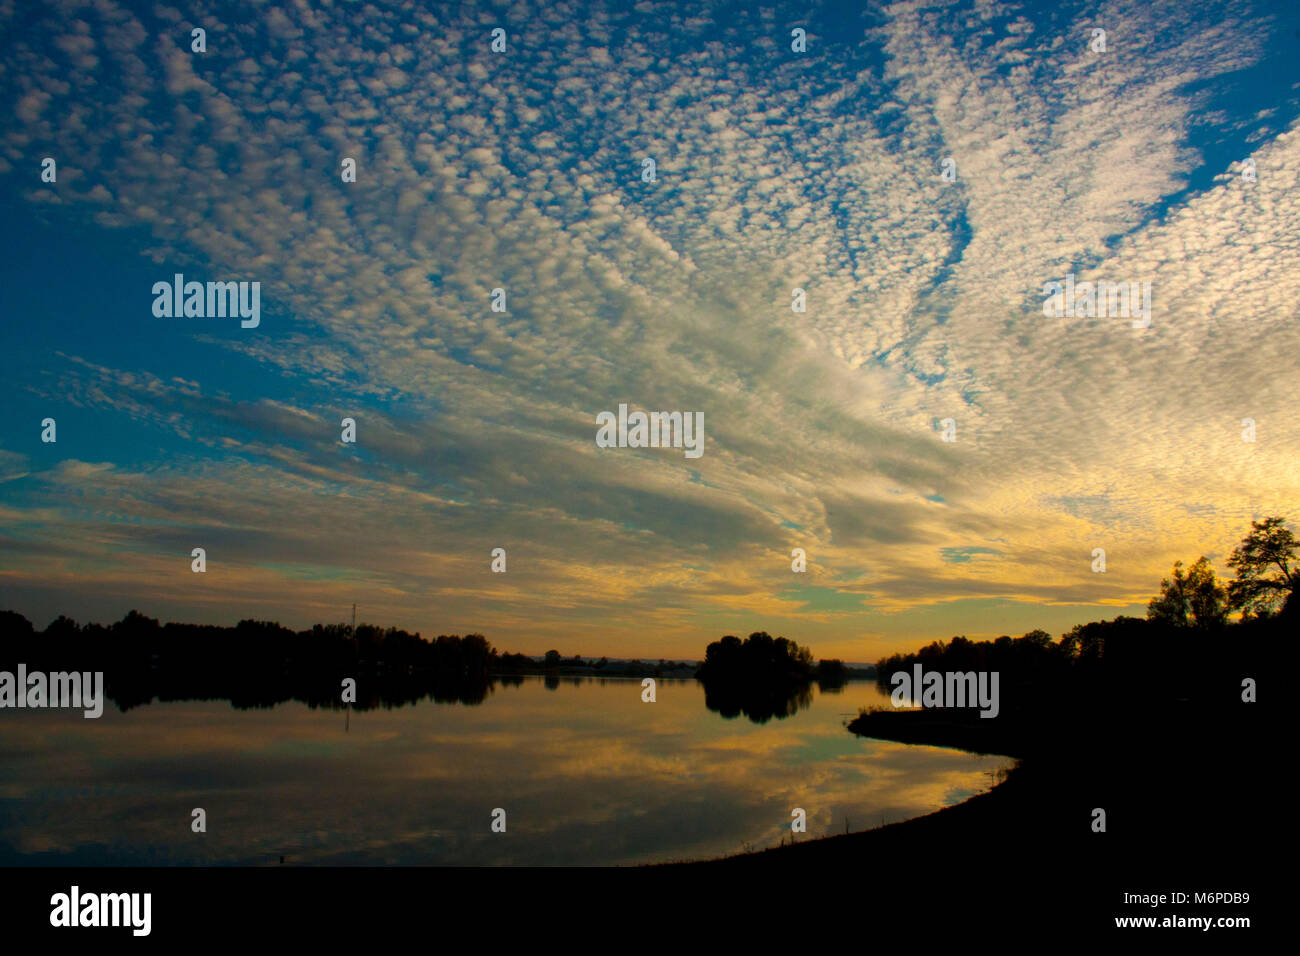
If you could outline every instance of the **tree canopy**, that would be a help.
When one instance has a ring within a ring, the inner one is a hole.
[[[1202,555],[1185,573],[1181,561],[1175,562],[1171,578],[1162,579],[1160,594],[1149,602],[1147,616],[1149,620],[1160,621],[1180,627],[1215,627],[1226,623],[1228,609],[1228,592],[1219,582],[1207,558]]]
[[[1229,604],[1234,609],[1240,609],[1246,617],[1267,617],[1292,604],[1291,610],[1296,610],[1294,598],[1300,580],[1300,567],[1296,566],[1297,550],[1300,544],[1281,516],[1269,516],[1262,521],[1252,522],[1252,530],[1235,550],[1227,562],[1238,574],[1228,587]]]

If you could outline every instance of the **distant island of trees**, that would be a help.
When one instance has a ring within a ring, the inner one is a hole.
[[[753,722],[762,723],[774,717],[785,718],[810,705],[811,685],[815,680],[823,690],[838,689],[854,675],[839,659],[821,660],[814,664],[810,649],[782,637],[774,638],[766,632],[754,632],[743,641],[731,634],[707,645],[705,658],[695,676],[705,687],[706,706],[728,718],[744,714]]]

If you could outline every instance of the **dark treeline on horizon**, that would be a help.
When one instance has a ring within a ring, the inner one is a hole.
[[[493,680],[540,670],[538,663],[525,655],[498,652],[482,635],[441,635],[432,641],[396,628],[384,629],[371,625],[322,624],[297,632],[273,622],[244,620],[233,627],[160,622],[134,611],[107,627],[93,623],[82,626],[61,615],[41,633],[22,615],[5,610],[0,613],[0,666],[10,669],[21,661],[31,670],[103,671],[108,697],[123,711],[154,700],[229,699],[236,708],[267,707],[293,699],[315,707],[341,707],[341,680],[346,677],[358,678],[356,709],[401,705],[431,696],[436,702],[478,704],[490,694]]]
[[[1280,672],[1283,652],[1300,634],[1300,568],[1295,567],[1300,545],[1281,517],[1258,520],[1227,562],[1238,578],[1223,584],[1203,556],[1185,571],[1180,560],[1149,603],[1146,619],[1125,616],[1077,625],[1057,640],[1039,629],[1017,638],[972,641],[963,636],[931,643],[913,652],[880,659],[875,678],[883,692],[893,691],[895,673],[934,672],[950,673],[997,672],[1000,680],[1001,716],[984,722],[972,708],[937,710],[921,715],[884,711],[865,714],[856,721],[858,732],[926,736],[942,723],[947,740],[961,739],[997,752],[1020,755],[1058,744],[1064,734],[1081,729],[1074,717],[1100,702],[1116,710],[1121,726],[1146,714],[1227,711],[1243,702],[1244,682]],[[1232,611],[1240,611],[1240,620],[1230,620]],[[966,723],[966,730],[954,730],[955,723]]]
[[[924,672],[995,672],[1000,675],[1001,717],[995,722],[1003,731],[1024,721],[1026,727],[1046,715],[1078,710],[1106,700],[1129,712],[1162,707],[1173,701],[1239,703],[1244,677],[1258,678],[1283,644],[1300,630],[1300,614],[1284,614],[1274,618],[1254,619],[1218,628],[1181,628],[1162,621],[1121,616],[1112,620],[1080,624],[1056,641],[1040,629],[1014,639],[1008,636],[975,642],[962,636],[934,642],[912,653],[892,655],[878,662],[876,681],[882,692],[892,692],[895,672],[911,673],[918,663]],[[949,717],[979,719],[975,713],[946,712]]]
[[[436,703],[480,704],[498,684],[518,685],[525,675],[545,675],[547,689],[556,689],[563,675],[602,677],[673,675],[694,663],[567,659],[552,649],[541,661],[523,654],[498,651],[482,634],[442,635],[430,640],[401,629],[362,624],[321,624],[296,632],[275,622],[246,619],[233,626],[162,623],[133,610],[112,625],[81,624],[63,615],[39,632],[23,614],[0,610],[0,669],[12,671],[20,662],[30,671],[103,671],[108,699],[124,711],[153,701],[228,700],[238,709],[263,708],[296,699],[312,707],[341,708],[342,679],[357,678],[355,710],[400,706],[431,697]]]
[[[341,708],[341,680],[357,677],[357,710],[399,706],[429,697],[439,703],[479,704],[487,698],[496,683],[519,684],[525,675],[544,675],[548,689],[558,688],[561,677],[691,676],[696,662],[587,660],[550,651],[541,659],[497,650],[482,634],[440,635],[432,641],[400,629],[363,624],[321,624],[296,632],[275,622],[246,619],[233,626],[163,623],[133,610],[112,625],[82,624],[62,615],[41,631],[17,611],[0,611],[0,669],[12,670],[21,662],[31,671],[103,671],[108,699],[124,711],[155,701],[229,700],[236,709],[263,708],[296,699],[312,707]],[[810,705],[812,679],[827,691],[841,686],[851,676],[840,660],[813,663],[808,648],[759,632],[743,641],[729,636],[709,645],[705,684],[707,706],[729,718],[745,713],[757,722],[788,716]]]
[[[236,709],[265,708],[294,699],[315,707],[341,708],[341,679],[357,677],[357,710],[399,706],[429,697],[439,703],[479,704],[487,698],[496,683],[519,684],[525,675],[544,675],[548,689],[558,688],[562,676],[590,677],[697,676],[705,685],[707,706],[729,718],[744,713],[756,722],[792,715],[812,702],[810,683],[816,680],[823,690],[835,690],[854,675],[838,659],[814,663],[807,647],[757,631],[744,641],[730,635],[708,646],[705,663],[696,672],[695,662],[587,660],[550,651],[540,660],[521,654],[499,652],[482,634],[440,635],[432,641],[400,629],[369,625],[321,624],[296,632],[275,622],[246,619],[233,626],[162,623],[133,610],[112,625],[85,624],[61,615],[40,632],[24,615],[0,610],[0,669],[12,670],[21,662],[31,671],[103,671],[108,699],[124,711],[156,700],[229,700]]]
[[[313,707],[341,708],[341,680],[357,678],[357,709],[396,706],[431,696],[436,702],[479,704],[491,693],[494,681],[519,682],[524,674],[545,674],[554,688],[561,673],[633,676],[671,674],[687,665],[663,661],[634,668],[547,652],[543,660],[496,650],[482,634],[440,635],[432,641],[397,628],[320,624],[298,632],[271,621],[243,620],[233,627],[160,622],[133,610],[117,623],[81,625],[62,615],[40,632],[20,613],[0,610],[0,669],[103,671],[107,695],[122,711],[154,700],[229,699],[234,707],[268,707],[294,698]],[[1149,604],[1147,619],[1124,617],[1078,625],[1057,641],[1040,629],[1018,638],[972,641],[960,636],[878,661],[875,678],[889,692],[893,673],[920,665],[927,671],[999,673],[1005,728],[1045,726],[1041,720],[1103,695],[1132,707],[1169,700],[1235,699],[1243,676],[1255,677],[1268,667],[1283,637],[1294,638],[1300,629],[1300,568],[1293,568],[1300,545],[1279,516],[1258,521],[1227,562],[1239,576],[1224,586],[1203,556],[1185,571],[1179,561]],[[840,660],[815,660],[807,646],[760,631],[742,640],[730,634],[709,644],[695,676],[704,686],[707,707],[730,719],[743,714],[756,723],[789,716],[810,705],[812,681],[832,692],[853,676]],[[1228,621],[1232,610],[1242,611],[1240,622]]]

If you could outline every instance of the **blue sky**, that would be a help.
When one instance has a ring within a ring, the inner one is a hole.
[[[1300,515],[1295,394],[1300,278],[1300,16],[1293,3],[793,4],[225,5],[220,8],[101,3],[0,4],[0,321],[4,324],[6,427],[0,434],[0,602],[44,624],[58,613],[107,621],[133,607],[162,618],[229,623],[248,615],[300,626],[349,614],[426,633],[481,631],[502,647],[628,656],[694,656],[719,633],[782,632],[826,655],[864,661],[938,636],[1018,633],[1142,610],[1173,562],[1208,554],[1219,568],[1254,514]],[[703,412],[706,450],[597,448],[595,416],[619,407]],[[262,320],[153,316],[151,287],[180,271],[187,279],[260,281]],[[1150,328],[1116,317],[1044,318],[1043,285],[1067,276],[1152,285]],[[357,420],[357,444],[339,442],[342,417]],[[190,572],[191,548],[207,549],[208,572]],[[507,573],[490,572],[495,547],[507,549]],[[44,418],[57,420],[57,443],[40,441]],[[57,182],[41,181],[43,158],[57,160]],[[491,311],[492,289],[506,289],[507,312]],[[340,179],[344,157],[357,160],[357,182]],[[807,551],[807,572],[791,571],[792,549]],[[1093,572],[1093,549],[1106,549],[1107,573]],[[206,30],[206,52],[191,50],[193,28]]]

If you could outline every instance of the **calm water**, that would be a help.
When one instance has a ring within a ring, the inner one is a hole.
[[[639,680],[564,679],[552,689],[535,677],[518,686],[498,686],[481,706],[424,702],[395,709],[354,712],[315,710],[294,702],[266,710],[237,711],[225,702],[154,703],[121,714],[110,703],[100,720],[85,720],[77,711],[0,711],[0,864],[277,864],[282,854],[288,864],[620,864],[714,857],[776,844],[789,834],[792,807],[807,810],[808,837],[867,828],[923,814],[989,788],[990,773],[1011,766],[1011,760],[858,738],[843,728],[860,707],[888,702],[871,682],[852,682],[840,694],[814,691],[810,707],[790,717],[757,724],[708,711],[696,681],[659,681],[657,703],[641,703]],[[207,833],[191,833],[191,809],[207,811]],[[507,833],[490,832],[492,810],[506,809]]]

